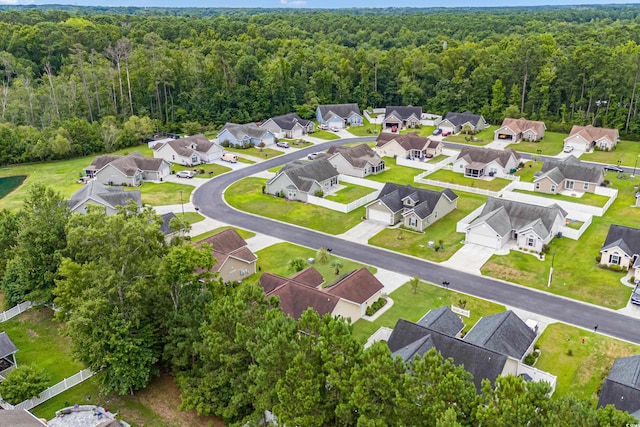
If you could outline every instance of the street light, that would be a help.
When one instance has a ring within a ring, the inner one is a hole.
[[[552,280],[553,271],[554,265],[555,255],[556,253],[554,252],[556,251],[552,252],[552,262],[549,274],[548,283],[548,287],[550,287]]]

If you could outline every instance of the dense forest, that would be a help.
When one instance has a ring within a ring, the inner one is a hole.
[[[319,103],[357,102],[361,108],[391,105],[422,105],[425,111],[440,113],[470,109],[497,124],[506,115],[545,120],[551,130],[567,130],[573,123],[617,127],[625,138],[640,138],[640,122],[636,102],[640,72],[640,6],[453,10],[403,9],[322,11],[187,9],[0,8],[0,136],[0,164],[63,158],[135,144],[143,136],[121,131],[131,116],[152,120],[143,129],[181,131],[186,123],[192,128],[219,126],[227,121],[246,122],[293,111],[309,118]]]

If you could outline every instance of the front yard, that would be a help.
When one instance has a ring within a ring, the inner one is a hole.
[[[388,296],[393,299],[394,303],[390,309],[373,322],[361,319],[354,324],[353,335],[360,343],[365,343],[369,336],[383,326],[393,328],[399,318],[415,322],[422,318],[429,310],[443,306],[462,306],[461,302],[465,302],[465,309],[471,312],[470,318],[462,318],[465,325],[464,329],[466,333],[481,317],[504,311],[506,307],[491,302],[442,288],[442,287],[421,281],[415,295],[409,283],[404,284]]]
[[[546,131],[543,139],[538,142],[531,142],[523,141],[513,144],[511,144],[507,147],[517,151],[531,153],[533,154],[548,155],[552,156],[562,152],[564,145],[564,139],[569,135],[561,133]]]
[[[416,133],[420,136],[425,137],[431,136],[433,132],[436,128],[436,126],[423,126],[419,128],[410,128],[404,129],[399,131],[399,134]]]
[[[474,135],[470,134],[467,135],[463,132],[455,135],[451,135],[444,138],[444,142],[452,142],[465,144],[477,146],[484,146],[493,141],[494,139],[494,132],[500,127],[498,126],[492,125]],[[475,141],[471,139],[474,137]]]
[[[372,124],[368,121],[366,117],[364,117],[364,126],[351,126],[346,129],[348,132],[356,136],[362,137],[369,136],[375,137],[380,131],[380,125]]]
[[[310,134],[309,135],[310,137],[319,138],[319,139],[328,140],[333,140],[340,139],[340,136],[335,133],[330,131],[317,130]],[[317,128],[317,123],[316,125],[316,130]]]
[[[383,173],[376,175],[368,175],[366,178],[371,180],[384,183],[391,182],[398,184],[415,186],[414,177],[424,171],[423,170],[404,166],[400,166],[396,164],[396,159],[389,157],[384,157],[385,165],[385,170]]]
[[[205,164],[199,165],[192,167],[175,164],[171,164],[171,169],[173,173],[183,170],[193,170],[198,172],[194,175],[194,179],[195,178],[207,179],[221,174],[227,172],[231,170],[231,168],[222,165],[216,164]],[[202,170],[205,173],[200,173]]]
[[[346,204],[352,202],[361,198],[375,191],[375,189],[367,187],[360,186],[353,184],[342,183],[344,187],[337,192],[331,195],[326,195],[325,198],[332,201]]]
[[[640,142],[628,141],[620,141],[614,151],[606,152],[608,151],[595,151],[591,153],[583,154],[581,157],[582,160],[616,165],[619,160],[622,165],[632,167],[637,164],[636,161],[640,164]]]
[[[261,158],[265,160],[284,154],[280,151],[268,148],[261,148],[257,147],[245,148],[244,149],[231,147],[225,147],[224,150],[226,151],[249,155],[257,158]]]
[[[463,174],[444,169],[441,169],[424,177],[427,179],[435,180],[447,183],[455,184],[493,191],[498,191],[508,185],[512,181],[502,178],[494,178],[490,180],[478,179],[466,177]]]
[[[266,183],[265,179],[250,177],[241,180],[235,183],[226,190],[225,197],[228,203],[236,209],[288,223],[332,234],[342,234],[359,223],[364,215],[364,206],[346,214],[321,207],[296,201],[289,201],[269,195],[262,194],[262,186]]]

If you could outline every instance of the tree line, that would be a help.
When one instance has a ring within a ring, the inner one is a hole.
[[[194,246],[179,237],[168,243],[160,230],[161,220],[149,209],[138,212],[135,206],[122,208],[117,214],[108,216],[102,210],[92,209],[85,215],[71,214],[62,196],[49,188],[35,184],[20,212],[0,211],[0,273],[3,296],[10,305],[24,300],[57,305],[56,318],[62,322],[74,357],[99,374],[102,391],[126,394],[145,387],[160,370],[171,371],[181,391],[182,409],[223,418],[229,426],[263,425],[269,410],[276,416],[280,425],[320,426],[546,426],[551,425],[620,426],[635,422],[633,417],[610,406],[596,410],[589,402],[569,396],[549,399],[550,386],[511,376],[498,378],[495,384],[485,381],[478,392],[469,373],[432,351],[407,363],[393,357],[385,343],[377,343],[366,349],[353,338],[351,322],[308,310],[297,320],[280,311],[277,297],[266,298],[261,287],[252,283],[225,283],[208,272],[214,263],[210,245]],[[34,367],[28,367],[5,391],[13,396],[33,395],[32,387],[44,384]]]
[[[626,6],[572,8],[459,9],[448,11],[408,9],[333,11],[303,11],[70,8],[0,8],[3,31],[0,35],[0,130],[11,138],[0,138],[0,163],[62,158],[113,148],[112,125],[121,130],[131,115],[151,119],[153,130],[179,131],[186,122],[215,127],[227,122],[248,122],[294,111],[309,119],[318,104],[356,102],[363,108],[390,105],[420,105],[427,111],[438,113],[471,110],[498,124],[505,116],[523,116],[546,121],[550,129],[567,131],[572,124],[591,124],[619,128],[627,138],[640,138],[637,98],[640,64],[639,7]],[[77,150],[78,139],[71,135],[80,121],[90,134]]]

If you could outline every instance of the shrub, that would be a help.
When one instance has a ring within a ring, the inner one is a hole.
[[[543,244],[541,252],[543,254],[547,254],[549,252],[550,248],[548,244]]]
[[[206,171],[202,168],[200,168],[199,171],[200,174],[204,174],[205,172]]]
[[[18,367],[6,375],[6,379],[0,384],[0,393],[5,400],[14,405],[37,396],[46,389],[49,379],[45,373],[32,365],[25,364]]]
[[[569,349],[566,354],[569,356],[573,356],[573,352],[572,349]]]
[[[227,140],[226,140],[221,143],[222,148],[223,147],[228,148],[230,146],[230,142]]]
[[[266,190],[266,185],[262,185],[262,194],[265,194]]]
[[[366,311],[365,312],[367,316],[371,316],[372,315],[380,309],[387,303],[386,299],[385,299],[381,297],[372,304],[371,306],[367,307]]]
[[[536,355],[535,357],[534,353],[531,353],[527,355],[524,360],[524,363],[529,366],[533,366],[536,360]]]
[[[260,148],[264,148],[266,144],[262,141],[258,144],[259,149]]]
[[[322,198],[324,195],[324,194],[323,190],[319,189],[321,190],[317,190],[314,194],[314,196]]]
[[[599,254],[595,257],[595,261],[598,263],[602,262],[601,261],[601,254]]]

